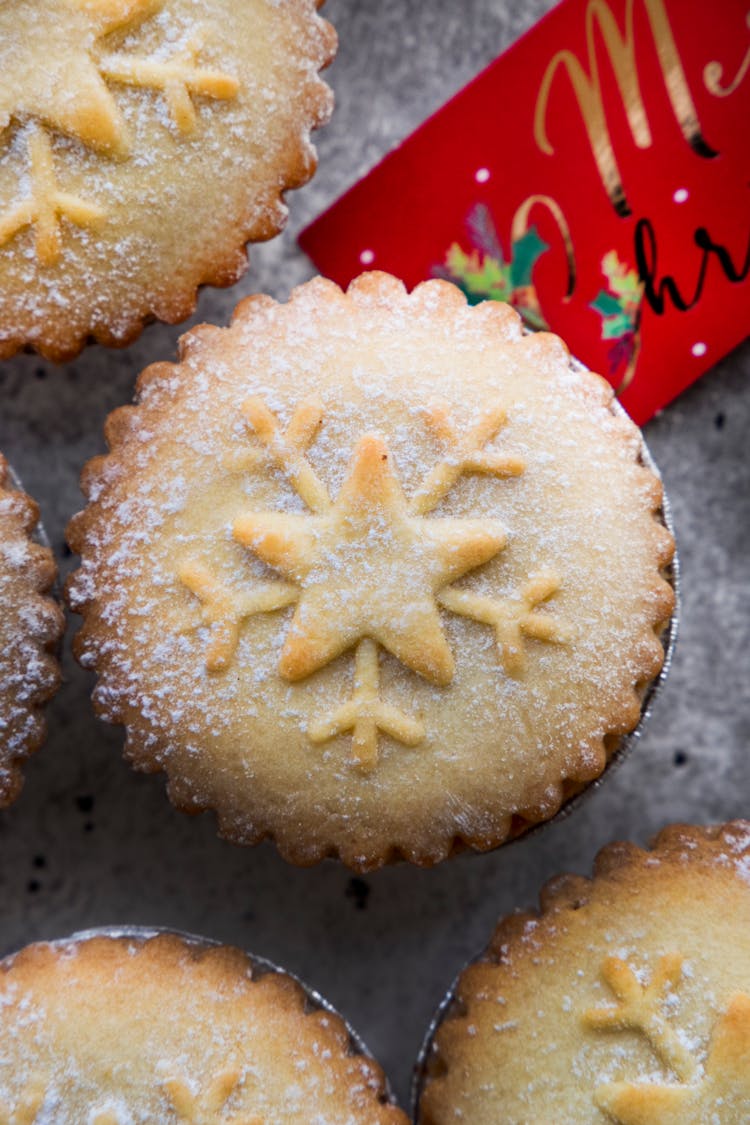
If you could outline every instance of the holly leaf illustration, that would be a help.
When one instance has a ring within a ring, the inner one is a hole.
[[[535,226],[531,226],[522,237],[516,240],[512,245],[512,257],[510,277],[511,287],[514,289],[531,285],[533,269],[538,259],[550,247],[539,236]]]
[[[550,248],[540,237],[535,226],[530,227],[522,236],[513,242],[511,260],[506,262],[490,210],[485,204],[479,204],[473,208],[467,220],[467,226],[472,242],[472,248],[468,253],[456,242],[450,246],[443,264],[434,268],[433,275],[447,279],[458,286],[472,306],[488,299],[511,304],[531,327],[541,329],[548,327],[542,315],[532,277],[537,259]]]
[[[602,271],[608,280],[610,291],[623,299],[624,303],[636,305],[640,302],[642,290],[642,283],[636,271],[628,268],[626,264],[620,261],[615,251],[609,251],[602,260]]]
[[[445,263],[446,267],[450,274],[458,278],[462,278],[469,268],[471,258],[476,256],[467,254],[458,243],[453,243],[447,253]]]
[[[616,277],[610,280],[610,289],[629,304],[636,304],[640,301],[642,289],[642,284],[636,272],[632,271],[623,277]]]
[[[484,299],[507,300],[511,297],[510,268],[502,262],[492,257],[480,255],[476,250],[467,255],[457,244],[453,244],[449,250],[446,259],[446,267],[473,303]]]
[[[600,290],[595,299],[591,302],[590,307],[605,318],[615,316],[620,316],[623,312],[622,305],[618,298],[605,290]]]
[[[622,313],[619,315],[605,318],[602,327],[602,339],[606,340],[617,339],[632,332],[632,318],[626,314]]]

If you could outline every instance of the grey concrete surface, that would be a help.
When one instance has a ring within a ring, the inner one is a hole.
[[[92,681],[65,652],[65,686],[49,710],[49,741],[29,765],[23,797],[0,820],[0,946],[5,949],[90,926],[118,922],[174,926],[232,942],[287,966],[316,987],[345,1013],[381,1060],[404,1101],[412,1065],[432,1012],[460,964],[484,944],[497,915],[534,902],[541,883],[560,870],[588,871],[597,849],[615,837],[644,841],[665,823],[677,820],[708,822],[750,814],[750,602],[747,559],[750,549],[750,470],[748,460],[750,347],[744,346],[719,365],[647,427],[647,437],[671,495],[682,558],[684,598],[682,628],[671,676],[641,743],[618,771],[572,817],[514,846],[483,857],[466,857],[427,872],[400,866],[359,880],[331,862],[309,871],[285,865],[269,845],[245,851],[218,840],[210,814],[191,821],[168,805],[161,778],[136,776],[121,760],[122,732],[95,721],[89,702]],[[250,271],[234,290],[203,292],[196,318],[225,323],[240,296],[264,289],[280,299],[314,272],[294,242],[300,227],[551,6],[542,0],[329,0],[325,11],[339,29],[342,50],[329,75],[339,102],[332,124],[317,136],[321,170],[311,185],[290,197],[291,223],[282,237],[252,252]],[[59,369],[27,355],[0,365],[0,445],[38,500],[63,573],[73,565],[64,544],[65,521],[81,505],[76,479],[85,460],[103,449],[102,426],[108,411],[131,399],[135,376],[149,361],[172,357],[180,328],[153,325],[124,353],[90,348],[76,362]]]

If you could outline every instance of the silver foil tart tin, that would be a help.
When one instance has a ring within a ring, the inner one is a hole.
[[[421,1116],[420,1105],[423,1091],[427,1080],[430,1061],[437,1032],[455,1001],[456,989],[463,974],[469,966],[481,960],[485,953],[484,949],[478,956],[472,958],[463,965],[453,980],[448,991],[442,999],[431,1020],[424,1038],[413,1070],[409,1100],[411,1115],[414,1125],[421,1125]]]

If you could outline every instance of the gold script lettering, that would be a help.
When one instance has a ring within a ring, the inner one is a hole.
[[[588,74],[573,51],[564,49],[555,54],[544,73],[535,109],[534,135],[541,152],[552,156],[554,148],[548,136],[546,120],[552,85],[560,67],[566,70],[578,102],[601,180],[616,211],[623,216],[631,213],[627,200],[605,113],[595,35],[597,24],[605,44],[634,142],[641,149],[652,146],[652,135],[638,77],[634,30],[634,0],[626,0],[625,30],[623,34],[606,0],[589,0],[586,12],[586,29]],[[711,157],[717,155],[702,138],[699,121],[663,0],[642,0],[649,22],[663,77],[674,115],[686,140],[700,156]]]
[[[530,196],[519,206],[514,215],[511,227],[511,243],[515,244],[528,230],[530,211],[536,206],[543,206],[547,208],[555,220],[563,240],[566,256],[568,275],[568,280],[565,300],[569,301],[573,294],[576,282],[576,265],[573,244],[568,224],[563,212],[558,203],[550,195],[536,194]]]
[[[721,85],[724,69],[721,63],[717,61],[713,61],[707,64],[703,72],[704,83],[708,91],[716,97],[725,97],[733,93],[743,80],[750,69],[750,49],[748,49],[739,67],[735,79],[726,86]],[[746,16],[746,25],[750,30],[750,11]]]

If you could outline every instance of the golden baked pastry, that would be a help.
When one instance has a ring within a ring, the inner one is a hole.
[[[245,954],[227,946],[205,948],[168,933],[147,938],[93,936],[68,942],[33,945],[0,963],[0,1001],[3,1013],[3,1049],[0,1053],[0,1122],[28,1125],[131,1125],[136,1122],[216,1125],[407,1125],[406,1116],[387,1101],[383,1071],[370,1059],[355,1053],[342,1019],[327,1010],[309,1010],[304,990],[285,973],[258,974]]]
[[[317,75],[336,50],[334,30],[315,13],[320,0],[28,0],[0,5],[0,359],[27,345],[55,361],[74,356],[89,336],[111,346],[132,342],[149,316],[175,323],[192,313],[199,284],[232,285],[246,269],[245,242],[265,240],[278,233],[287,218],[282,192],[307,182],[316,167],[309,131],[329,118],[332,94]]]
[[[273,834],[284,856],[303,864],[337,852],[353,868],[370,868],[400,856],[432,864],[463,844],[484,850],[555,812],[566,797],[600,774],[618,737],[640,719],[640,688],[663,664],[660,628],[672,610],[674,592],[660,573],[672,556],[673,540],[657,517],[662,485],[641,463],[640,432],[612,408],[612,391],[600,377],[572,372],[568,351],[553,335],[523,336],[519,317],[504,304],[468,307],[458,289],[444,282],[427,282],[409,295],[396,279],[373,272],[354,282],[347,293],[321,278],[299,288],[285,306],[261,296],[241,302],[230,329],[202,326],[182,338],[180,364],[154,364],[140,378],[138,407],[117,410],[106,425],[111,454],[88,464],[82,482],[91,504],[70,524],[70,544],[83,561],[69,588],[71,605],[86,616],[76,652],[100,677],[94,700],[102,717],[127,725],[127,756],[138,769],[167,771],[171,798],[187,811],[214,808],[224,836],[247,844]]]
[[[39,516],[37,505],[26,494],[12,487],[5,459],[0,454],[0,808],[8,805],[19,793],[22,785],[21,762],[42,744],[46,727],[39,707],[56,692],[60,677],[59,668],[53,653],[63,631],[63,615],[58,605],[46,595],[54,581],[56,569],[51,550],[30,540]]]
[[[460,976],[454,1001],[436,1035],[418,1117],[419,1125],[449,1125],[461,1120],[480,1125],[674,1125],[743,1125],[750,1117],[750,821],[738,821],[719,828],[670,827],[661,833],[649,852],[628,844],[613,844],[598,855],[593,880],[568,875],[552,881],[542,892],[540,914],[513,915],[499,924],[486,954]]]

